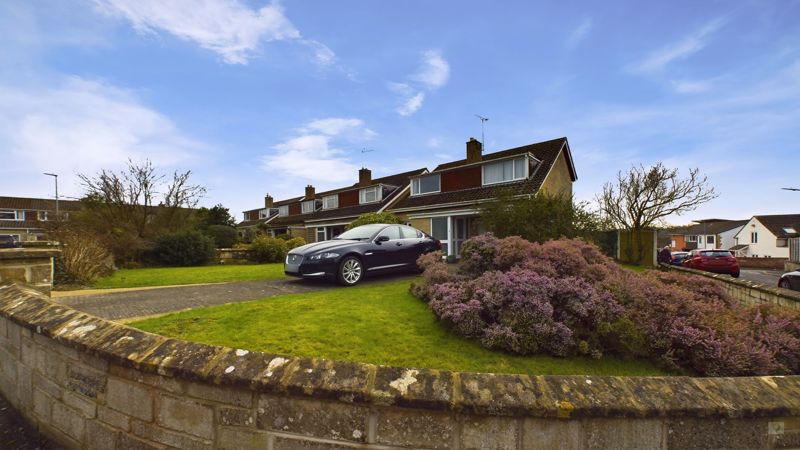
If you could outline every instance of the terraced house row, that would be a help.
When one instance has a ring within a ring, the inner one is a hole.
[[[430,234],[441,241],[449,254],[458,255],[463,241],[484,231],[480,218],[481,204],[496,199],[503,191],[515,196],[529,196],[541,192],[557,195],[572,196],[572,183],[578,180],[568,142],[565,137],[483,155],[482,143],[472,138],[466,144],[466,158],[442,164],[431,171],[425,168],[373,179],[369,168],[359,169],[357,182],[349,186],[318,193],[312,185],[306,186],[304,195],[277,201],[267,194],[262,207],[244,211],[244,219],[239,225],[240,230],[260,228],[272,235],[287,234],[314,242],[333,238],[345,230],[345,226],[362,214],[370,212],[390,212],[400,217],[407,223]]]

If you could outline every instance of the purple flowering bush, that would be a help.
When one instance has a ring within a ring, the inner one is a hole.
[[[457,270],[443,262],[440,253],[425,255],[418,262],[423,271],[423,281],[412,286],[412,294],[427,302],[438,319],[457,334],[478,340],[484,347],[519,354],[547,354],[557,356],[586,355],[597,358],[607,355],[652,359],[671,369],[711,376],[800,373],[800,314],[777,307],[745,307],[732,300],[718,283],[705,277],[669,272],[651,271],[636,273],[623,269],[593,245],[579,239],[561,239],[538,244],[516,237],[498,238],[489,233],[472,238],[463,244],[460,264]]]

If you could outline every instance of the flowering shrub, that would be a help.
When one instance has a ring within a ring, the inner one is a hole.
[[[461,263],[456,271],[442,261],[440,252],[419,257],[418,264],[424,270],[422,282],[412,286],[412,293],[427,302],[440,321],[458,334],[479,340],[484,347],[520,354],[544,353],[557,356],[586,355],[594,357],[611,354],[623,357],[650,358],[669,368],[710,376],[800,373],[800,313],[770,306],[746,307],[732,300],[718,283],[705,277],[668,272],[650,271],[640,274],[623,269],[593,245],[579,239],[561,239],[538,244],[514,237],[500,239],[485,233],[463,243]]]

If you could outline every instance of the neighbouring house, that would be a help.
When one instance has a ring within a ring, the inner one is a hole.
[[[0,196],[0,234],[13,236],[19,241],[34,241],[43,238],[47,222],[56,219],[56,201],[49,199]],[[80,210],[82,205],[79,201],[59,200],[58,205],[59,216],[63,219],[68,219],[70,213]]]
[[[788,214],[786,215],[763,215],[753,216],[734,237],[735,244],[733,248],[737,256],[758,257],[789,258],[788,238],[800,236],[800,214]]]
[[[573,183],[577,177],[567,138],[561,138],[483,155],[482,143],[472,138],[466,144],[466,158],[440,165],[430,172],[411,177],[410,191],[389,207],[388,211],[398,215],[413,226],[430,234],[441,241],[448,255],[459,255],[461,246],[466,239],[485,231],[480,219],[481,204],[494,200],[503,192],[509,192],[514,196],[530,196],[540,192],[571,197]]]
[[[730,249],[736,245],[734,237],[748,221],[746,220],[733,220],[712,218],[694,221],[691,225],[671,230],[672,236],[671,246],[673,250],[687,251],[697,249]]]
[[[244,221],[239,224],[240,230],[260,228],[271,236],[282,234],[303,238],[308,242],[314,242],[330,239],[342,233],[347,225],[362,214],[372,212],[382,212],[390,204],[410,189],[410,180],[412,176],[426,173],[427,169],[423,168],[403,173],[373,179],[371,170],[362,167],[358,174],[358,182],[350,186],[317,193],[313,185],[305,186],[305,196],[274,202],[271,196],[265,196],[265,207],[244,212]]]

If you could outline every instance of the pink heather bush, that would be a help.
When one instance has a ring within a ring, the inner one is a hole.
[[[489,233],[467,240],[463,245],[461,263],[456,271],[442,261],[440,253],[425,255],[417,261],[424,270],[422,282],[412,287],[412,294],[426,301],[439,319],[458,334],[479,340],[484,347],[520,354],[587,355],[598,357],[608,354],[624,357],[650,358],[670,368],[708,376],[726,376],[800,373],[800,314],[776,307],[745,307],[732,300],[718,283],[704,277],[669,272],[651,271],[639,274],[623,269],[593,245],[579,239],[561,239],[538,244],[515,237],[499,239]]]

